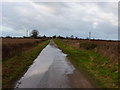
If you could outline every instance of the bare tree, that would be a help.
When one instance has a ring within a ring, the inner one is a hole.
[[[37,30],[32,30],[31,35],[31,37],[36,38],[38,37],[39,31]]]
[[[75,38],[73,37],[75,36],[71,35],[71,39]]]

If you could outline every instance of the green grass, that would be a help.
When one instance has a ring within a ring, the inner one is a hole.
[[[57,39],[54,40],[55,42],[58,46],[58,47],[62,49],[64,53],[68,54],[68,57],[76,68],[81,71],[94,81],[95,84],[96,82],[97,87],[100,88],[118,88],[118,64],[114,63],[112,63],[107,59],[109,58],[104,57],[99,54],[89,50],[79,50],[64,43]]]
[[[3,76],[2,74],[3,78],[2,76],[3,80],[2,84],[3,86],[1,87],[6,88],[13,88],[15,84],[15,83],[19,78],[20,80],[21,75],[22,77],[23,75],[27,70],[31,64],[32,64],[34,60],[42,50],[48,43],[50,41],[45,41],[39,44],[33,48],[31,48],[31,49],[21,53],[19,53],[19,55],[13,57],[3,62],[3,69],[2,67],[3,71]]]

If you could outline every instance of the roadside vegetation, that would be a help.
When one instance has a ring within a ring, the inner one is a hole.
[[[64,53],[68,54],[68,57],[76,68],[81,71],[89,77],[92,78],[92,79],[96,84],[98,88],[118,88],[119,84],[118,79],[119,81],[118,76],[118,62],[116,57],[114,61],[109,59],[112,59],[99,53],[94,51],[98,46],[97,44],[93,43],[89,42],[91,41],[85,42],[77,42],[77,44],[75,43],[70,43],[70,41],[69,40],[55,39],[54,40],[56,44],[57,44],[60,49],[62,49]],[[75,47],[78,45],[80,47]],[[72,40],[73,42],[75,41],[73,40]]]
[[[5,38],[3,39],[2,40],[2,61],[6,61],[5,60],[10,58],[18,54],[18,52],[21,53],[28,49],[33,47],[37,45],[39,44],[37,43],[39,43],[45,40],[46,39],[28,39],[20,38],[22,39],[15,38],[17,39],[9,38]]]
[[[66,43],[66,44],[81,50],[82,49],[86,49],[87,50],[88,49],[97,53],[101,54],[101,55],[106,57],[113,63],[118,63],[119,56],[118,58],[120,50],[119,48],[118,50],[119,47],[118,46],[120,43],[119,41],[115,41],[105,40],[94,40],[80,39],[61,39],[62,42]]]
[[[91,50],[97,47],[97,45],[89,42],[85,42],[87,43],[82,43],[81,42],[80,47],[86,49],[87,50]]]
[[[20,79],[27,70],[31,64],[32,64],[34,60],[46,45],[48,44],[49,40],[45,41],[33,40],[32,43],[34,43],[34,45],[29,42],[27,44],[18,44],[18,43],[13,45],[13,48],[11,44],[10,46],[9,45],[5,47],[4,49],[7,49],[8,51],[9,52],[9,49],[7,48],[6,47],[10,47],[11,46],[12,50],[10,49],[11,52],[14,52],[15,55],[11,55],[11,57],[8,52],[8,56],[6,57],[10,57],[9,58],[5,58],[5,59],[2,64],[2,74],[3,72],[2,77],[3,75],[2,79],[3,79],[2,83],[2,87],[5,88],[13,88],[17,81],[18,80]],[[16,43],[18,41],[20,41],[16,39]],[[7,51],[6,53],[3,53],[6,55]],[[38,44],[35,44],[36,42]],[[15,49],[17,49],[18,47],[18,50]],[[9,39],[8,41],[10,41]],[[24,42],[26,43],[26,41]],[[15,47],[16,44],[16,48]],[[26,48],[23,48],[24,47]],[[23,50],[24,49],[26,50]],[[16,53],[18,54],[15,54]]]

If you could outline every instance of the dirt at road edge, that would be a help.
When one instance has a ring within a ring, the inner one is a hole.
[[[68,74],[69,83],[70,81],[70,86],[73,88],[96,88],[96,84],[95,86],[92,81],[81,72],[77,70],[74,70],[74,73],[69,75]]]

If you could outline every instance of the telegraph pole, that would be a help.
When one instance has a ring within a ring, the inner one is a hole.
[[[27,30],[26,36],[29,37],[29,31]]]
[[[89,41],[91,38],[91,32],[89,32]]]

